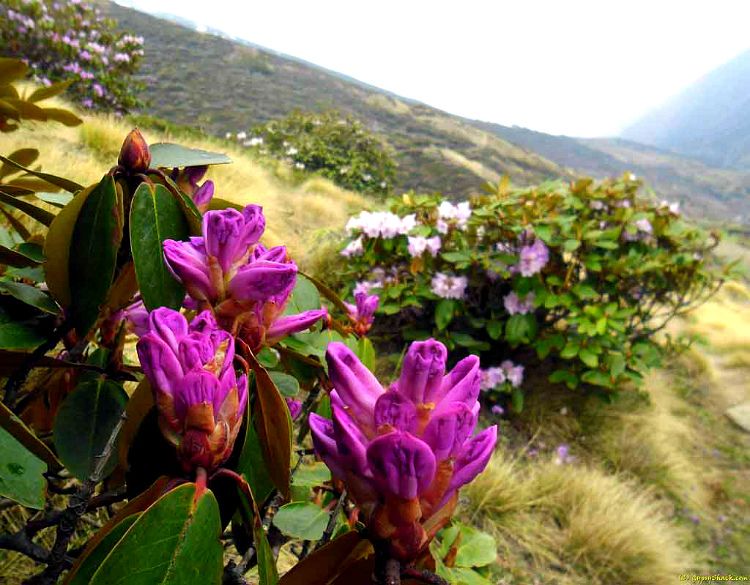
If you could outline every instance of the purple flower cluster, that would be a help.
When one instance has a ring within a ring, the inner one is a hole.
[[[446,374],[446,347],[434,340],[412,343],[407,353],[399,379],[385,389],[347,346],[341,343],[331,343],[326,354],[330,379],[334,387],[330,395],[333,421],[311,413],[310,422],[314,447],[336,478],[345,482],[349,493],[359,508],[368,527],[376,537],[388,542],[392,554],[403,560],[413,560],[425,549],[436,532],[449,520],[457,501],[457,490],[482,472],[491,457],[497,438],[497,426],[491,427],[474,436],[479,409],[479,359],[475,356],[466,357]]]
[[[408,239],[408,251],[411,256],[416,258],[422,256],[427,251],[431,256],[435,257],[441,249],[441,240],[439,236],[435,236],[428,238],[420,236],[410,237]]]
[[[540,272],[545,266],[549,259],[549,251],[546,245],[540,239],[536,239],[530,244],[524,245],[521,249],[519,255],[519,262],[514,268],[523,276],[527,277],[532,276]]]
[[[531,292],[525,295],[522,301],[515,291],[512,291],[504,297],[503,301],[505,309],[510,315],[521,314],[528,314],[533,310],[534,306],[535,294]]]
[[[191,237],[188,242],[169,240],[164,241],[164,257],[169,270],[184,285],[191,300],[200,309],[212,309],[219,324],[229,332],[240,337],[254,352],[266,345],[272,344],[289,334],[307,329],[326,314],[325,309],[311,310],[295,315],[281,316],[296,282],[297,266],[288,256],[285,247],[279,246],[268,249],[258,242],[265,229],[265,219],[260,206],[248,205],[241,212],[233,209],[205,212],[202,225],[202,237]]]
[[[354,295],[355,299],[355,304],[345,303],[348,315],[353,324],[355,333],[359,336],[365,335],[370,329],[374,321],[374,316],[379,304],[379,297],[376,295],[369,295],[366,293],[360,292]]]
[[[501,363],[499,367],[491,367],[480,371],[480,389],[484,392],[497,388],[507,382],[514,388],[520,387],[523,381],[524,367],[521,365],[516,365],[508,359]]]
[[[159,425],[163,434],[176,448],[178,457],[185,471],[195,471],[199,466],[209,471],[216,468],[228,458],[240,428],[248,395],[248,381],[245,375],[237,377],[233,366],[234,350],[234,337],[219,327],[210,311],[201,312],[189,325],[183,314],[163,306],[151,312],[148,317],[147,332],[143,334],[137,344],[137,350],[142,368],[152,387],[159,416]]]
[[[433,293],[442,298],[451,299],[460,299],[464,298],[466,289],[468,285],[468,279],[464,276],[449,275],[438,271],[432,279],[431,284],[431,289]]]

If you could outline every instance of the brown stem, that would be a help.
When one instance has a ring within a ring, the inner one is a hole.
[[[380,542],[375,544],[375,566],[373,576],[373,581],[374,585],[401,585],[401,565],[399,561],[391,556],[389,552],[387,543]]]
[[[321,538],[316,545],[314,551],[326,544],[331,538],[335,529],[338,517],[344,505],[347,494],[346,488],[344,488],[341,493],[334,509],[329,517],[327,525]]]
[[[448,581],[447,581],[438,575],[430,571],[424,570],[420,570],[412,567],[402,569],[401,574],[402,577],[407,577],[419,581],[428,585],[449,585]]]

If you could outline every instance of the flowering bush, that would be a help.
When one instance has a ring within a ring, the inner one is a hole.
[[[275,120],[253,128],[249,133],[227,134],[227,138],[235,138],[245,146],[287,161],[296,169],[319,173],[345,188],[369,193],[386,194],[391,190],[395,174],[395,165],[389,152],[381,140],[369,132],[355,119],[342,116],[336,112],[316,113],[294,112],[282,120]]]
[[[29,65],[35,80],[43,85],[66,81],[72,82],[68,94],[85,108],[124,113],[138,106],[137,93],[141,86],[132,78],[144,54],[142,38],[117,30],[115,22],[104,17],[99,8],[79,0],[64,2],[44,0],[9,0],[0,4],[0,43],[4,56],[22,57]]]
[[[350,238],[340,253],[348,259],[341,269],[343,290],[366,291],[381,298],[375,332],[390,338],[401,333],[406,340],[438,336],[449,348],[482,355],[485,363],[498,365],[482,372],[482,386],[484,391],[513,392],[517,407],[521,407],[523,368],[506,360],[506,355],[525,365],[546,359],[554,366],[549,380],[575,387],[582,383],[612,390],[623,380],[639,380],[645,368],[658,356],[654,336],[671,318],[703,301],[719,287],[722,271],[708,253],[717,245],[717,236],[703,232],[682,219],[676,204],[656,203],[637,197],[639,182],[628,176],[596,184],[587,178],[570,184],[555,182],[530,188],[510,190],[505,182],[470,200],[455,204],[435,196],[408,194],[390,203],[390,212],[362,212],[346,225]]]

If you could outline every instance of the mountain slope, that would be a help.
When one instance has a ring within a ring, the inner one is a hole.
[[[660,198],[680,201],[686,211],[694,217],[718,220],[729,219],[744,223],[750,219],[750,173],[712,167],[701,161],[651,146],[617,138],[582,139],[565,136],[555,136],[517,127],[510,127],[484,122],[474,122],[478,127],[517,145],[538,153],[561,166],[596,177],[616,176],[628,171],[636,174],[655,190]]]
[[[750,170],[750,78],[750,49],[706,75],[684,91],[622,132],[624,138],[661,147],[701,159],[711,165]]]
[[[147,86],[145,97],[151,102],[151,113],[179,124],[198,125],[207,132],[217,135],[244,130],[258,123],[283,116],[295,109],[335,109],[354,116],[383,137],[396,150],[399,167],[397,189],[438,190],[452,197],[462,197],[478,189],[483,182],[508,174],[516,183],[527,184],[569,174],[554,163],[474,127],[461,119],[425,105],[401,98],[302,61],[218,36],[199,33],[186,27],[107,2],[103,8],[125,28],[145,37],[146,54],[141,74]]]

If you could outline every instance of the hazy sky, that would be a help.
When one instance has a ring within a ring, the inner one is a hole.
[[[750,0],[544,0],[426,2],[414,0],[358,2],[354,0],[285,1],[281,0],[120,0],[121,4],[156,12],[172,13],[278,51],[299,57],[393,92],[463,116],[550,132],[582,136],[611,135],[706,73],[749,47]]]

